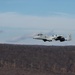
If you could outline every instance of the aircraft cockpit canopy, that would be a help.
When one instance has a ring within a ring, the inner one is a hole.
[[[44,34],[39,33],[41,34],[37,34],[37,36],[42,36]]]

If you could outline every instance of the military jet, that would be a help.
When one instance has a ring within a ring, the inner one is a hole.
[[[64,37],[63,35],[52,35],[48,36],[50,35],[44,35],[46,34],[38,33],[40,34],[35,34],[37,35],[33,36],[33,39],[43,40],[44,42],[49,41],[50,42],[54,40],[55,41],[61,41],[59,42],[70,41],[71,39],[71,34],[68,35],[68,37]]]

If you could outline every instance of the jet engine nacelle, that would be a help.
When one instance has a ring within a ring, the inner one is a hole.
[[[55,39],[56,41],[60,40],[60,42],[66,41],[65,40],[65,38],[61,36],[59,36]]]

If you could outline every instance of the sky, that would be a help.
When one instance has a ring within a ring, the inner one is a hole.
[[[66,35],[70,33],[71,33],[73,38],[72,43],[71,41],[70,44],[75,44],[74,39],[75,35],[74,37],[75,31],[74,32],[75,28],[75,0],[0,0],[0,31],[1,37],[0,35],[1,41],[4,36],[6,37],[7,35],[6,41],[8,37],[12,38],[20,36],[18,37],[24,37],[25,34],[27,34],[35,32],[48,32],[53,30],[55,32],[62,34],[66,34]],[[58,44],[55,42],[51,43],[48,44],[52,44],[56,44],[54,43]],[[25,41],[24,42],[28,42],[25,38]],[[29,43],[33,43],[32,40],[30,40],[31,42]],[[44,43],[39,41],[40,42],[38,43],[42,43],[40,44]],[[38,42],[38,41],[34,41],[37,44],[36,42]],[[18,43],[20,43],[23,42],[22,40],[21,42]],[[67,45],[69,43],[69,42],[68,41]],[[3,41],[5,39],[4,37]],[[11,33],[9,33],[10,31]],[[12,33],[12,35],[10,34]],[[63,44],[65,44],[64,42]]]

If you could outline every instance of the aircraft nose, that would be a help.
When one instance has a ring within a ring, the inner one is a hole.
[[[32,38],[35,39],[35,37]]]
[[[33,37],[33,39],[36,39],[36,37]]]
[[[38,36],[34,36],[33,39],[38,39],[39,37]]]

